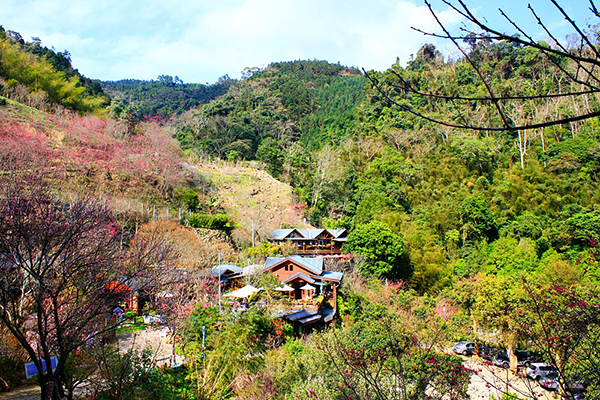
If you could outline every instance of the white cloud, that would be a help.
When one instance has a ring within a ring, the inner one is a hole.
[[[82,1],[78,0],[2,0],[2,26],[21,32],[27,41],[32,36],[40,37],[45,45],[70,52],[75,66],[88,77],[113,80],[125,78],[153,79],[162,74],[177,75],[187,82],[213,82],[225,73],[237,78],[243,68],[296,59],[320,59],[368,69],[385,70],[399,57],[403,65],[424,43],[433,42],[440,48],[449,47],[410,29],[412,25],[426,31],[440,31],[427,7],[419,0],[373,0],[369,2],[354,0],[176,0],[172,1],[156,0],[135,1],[125,0]],[[448,26],[456,28],[460,17],[439,1],[435,0],[439,18]],[[516,0],[504,0],[506,6],[519,10],[526,7]]]

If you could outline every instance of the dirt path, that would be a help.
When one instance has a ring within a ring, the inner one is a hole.
[[[40,387],[36,385],[27,385],[25,386],[21,386],[14,389],[10,392],[4,393],[0,393],[0,399],[5,400],[40,400]]]
[[[140,350],[145,348],[151,350],[152,354],[158,365],[170,364],[172,357],[173,347],[169,338],[169,330],[165,327],[150,327],[144,330],[132,333],[117,334],[120,352],[125,352],[132,348]],[[40,388],[36,385],[26,385],[15,388],[9,392],[5,393],[0,393],[0,400],[40,400]],[[87,398],[86,392],[86,388],[76,388],[75,395],[81,398]],[[174,362],[181,364],[184,357],[177,355]]]
[[[169,329],[165,327],[149,327],[142,331],[121,334],[117,335],[120,352],[124,353],[133,347],[139,350],[145,349],[149,349],[153,357],[156,361],[158,365],[170,364],[173,354],[173,346],[170,337]],[[179,355],[175,355],[175,364],[181,364],[183,361],[183,357]]]
[[[472,357],[462,357],[466,366],[472,373],[467,393],[471,400],[485,400],[500,399],[503,393],[509,392],[517,395],[520,399],[553,400],[561,399],[556,392],[545,391],[536,382],[519,375],[515,375],[507,370],[486,364],[483,360]],[[120,352],[125,352],[132,348],[142,349],[147,347],[151,350],[158,364],[170,364],[173,346],[170,342],[168,329],[164,327],[155,328],[151,327],[145,330],[133,333],[118,334]],[[40,391],[36,384],[17,388],[8,393],[0,393],[0,400],[39,400]],[[183,356],[176,356],[176,363],[183,363]]]

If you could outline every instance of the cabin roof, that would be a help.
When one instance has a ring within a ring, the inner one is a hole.
[[[290,229],[278,229],[272,232],[269,239],[276,240],[294,239],[297,240],[308,240],[315,239],[324,232],[329,233],[335,239],[340,239],[345,238],[348,234],[347,230],[343,228],[329,229],[300,229],[292,228]],[[301,237],[295,238],[289,237],[293,231],[298,233]]]
[[[292,281],[297,278],[299,278],[309,283],[315,283],[315,279],[312,278],[308,275],[304,273],[300,272],[299,272],[292,275],[282,282],[287,284],[287,283]]]
[[[265,263],[263,270],[267,270],[281,263],[286,260],[290,260],[299,265],[303,267],[315,275],[320,275],[323,271],[323,258],[305,258],[297,255],[293,255],[285,258],[283,257],[268,257]]]
[[[18,262],[13,254],[7,253],[3,253],[1,254],[0,255],[0,268],[7,269],[13,269],[18,267]]]
[[[111,280],[111,282],[118,282],[123,285],[130,289],[130,290],[135,292],[138,291],[143,288],[143,286],[139,279],[135,277],[132,277],[120,276]]]
[[[212,277],[217,277],[230,274],[240,274],[244,271],[241,267],[231,264],[220,264],[222,265],[217,265],[212,268],[210,275]]]
[[[296,230],[297,229],[278,229],[274,231],[270,235],[269,239],[280,240],[286,239],[292,232]]]
[[[338,282],[342,280],[343,276],[343,273],[341,272],[327,271],[323,271],[320,276],[322,279],[330,281],[334,281]]]

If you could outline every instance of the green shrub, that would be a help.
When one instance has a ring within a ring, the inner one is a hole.
[[[200,205],[200,199],[197,193],[192,190],[180,187],[180,188],[175,189],[173,196],[173,202],[179,207],[184,207],[191,212],[197,211]]]
[[[225,214],[215,214],[213,215],[201,213],[192,213],[189,217],[188,222],[191,227],[196,228],[215,229],[219,229],[230,228],[232,225],[230,218]]]

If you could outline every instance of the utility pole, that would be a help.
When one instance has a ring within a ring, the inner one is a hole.
[[[205,358],[206,349],[205,342],[205,336],[206,332],[205,329],[205,325],[202,325],[202,342],[203,356],[201,357]]]
[[[221,251],[219,248],[218,253],[218,263],[219,275],[219,279],[218,286],[219,284],[218,293],[219,313],[220,314],[221,312]]]

